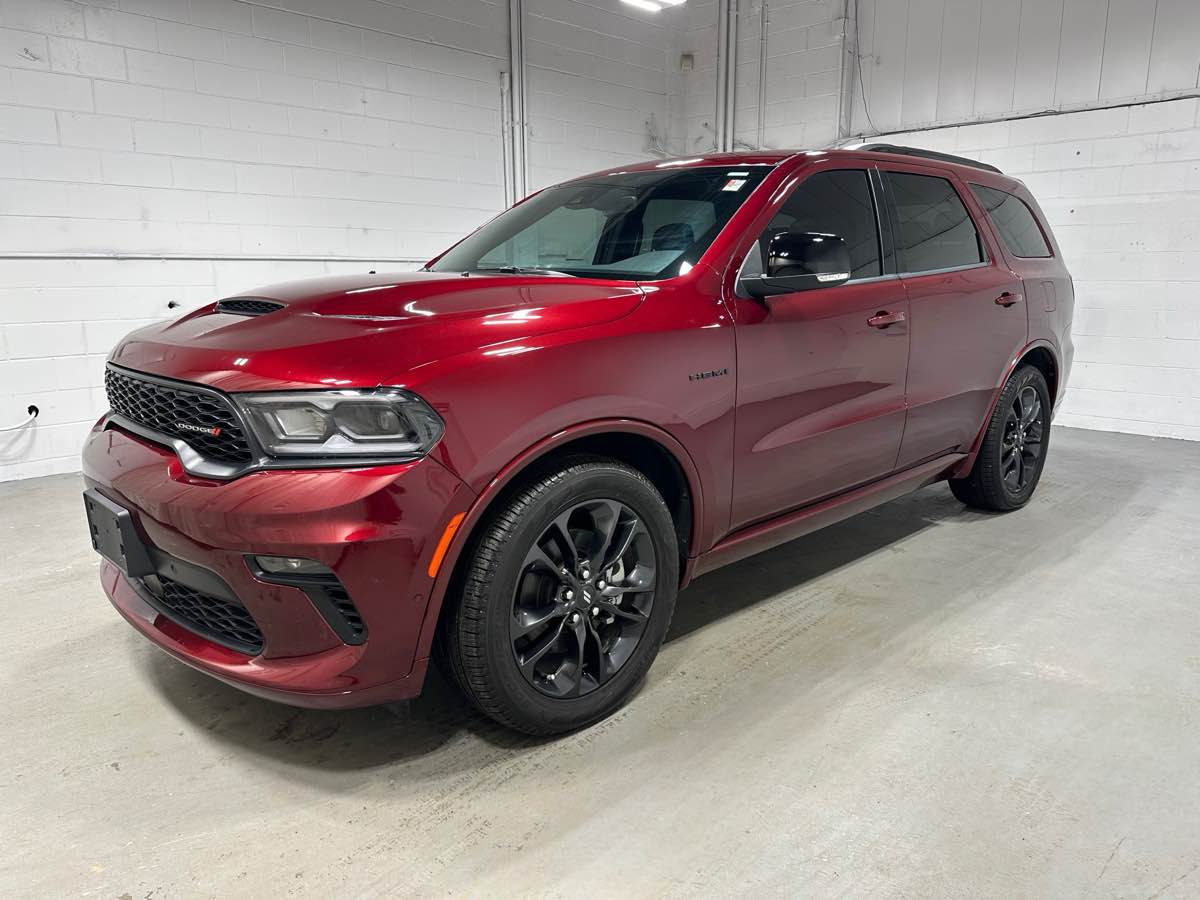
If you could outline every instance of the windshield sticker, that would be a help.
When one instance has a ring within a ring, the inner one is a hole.
[[[731,179],[726,182],[722,188],[723,191],[737,191],[741,189],[746,182],[746,179]]]

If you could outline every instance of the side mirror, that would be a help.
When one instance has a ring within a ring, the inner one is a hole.
[[[777,234],[769,241],[766,252],[765,271],[762,275],[745,275],[738,284],[748,295],[756,298],[839,285],[849,280],[851,273],[850,257],[844,241],[840,236],[821,233],[796,233],[783,231]]]

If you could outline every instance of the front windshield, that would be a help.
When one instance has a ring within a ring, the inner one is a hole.
[[[773,167],[757,165],[741,167],[715,166],[620,173],[548,188],[524,203],[505,212],[462,241],[429,267],[431,271],[543,272],[576,276],[650,281],[683,273],[700,258],[732,215]]]

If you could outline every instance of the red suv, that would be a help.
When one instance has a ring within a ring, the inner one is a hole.
[[[545,189],[506,211],[415,273],[333,277],[266,287],[129,335],[112,352],[105,377],[110,408],[84,446],[85,502],[107,594],[128,622],[175,657],[242,689],[293,704],[322,707],[365,705],[415,696],[434,656],[483,713],[531,734],[559,732],[591,723],[616,709],[646,673],[667,631],[678,591],[694,577],[941,479],[967,504],[989,510],[1014,510],[1031,499],[1046,459],[1051,412],[1061,398],[1071,360],[1072,283],[1037,204],[1020,182],[972,161],[892,145],[851,150],[717,155],[628,166]]]

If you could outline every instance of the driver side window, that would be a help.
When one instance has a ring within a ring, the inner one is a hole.
[[[874,203],[867,170],[836,170],[815,174],[800,184],[776,214],[758,240],[759,253],[757,261],[752,256],[743,272],[748,275],[760,273],[767,245],[774,236],[782,232],[832,234],[843,238],[850,256],[852,280],[882,275],[879,233]]]

